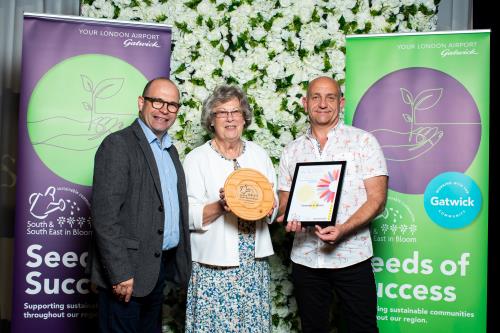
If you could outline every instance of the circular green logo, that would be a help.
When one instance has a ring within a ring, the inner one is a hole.
[[[89,54],[69,58],[52,67],[40,80],[35,87],[29,101],[27,119],[27,127],[30,139],[35,151],[44,164],[54,173],[65,180],[82,185],[91,186],[92,180],[94,155],[102,140],[109,134],[131,124],[137,115],[137,96],[141,94],[147,80],[141,72],[123,60],[111,56],[96,54]]]

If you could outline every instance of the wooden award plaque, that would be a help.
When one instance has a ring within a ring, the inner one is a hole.
[[[266,216],[273,207],[274,203],[274,194],[272,185],[263,174],[253,169],[247,168],[240,168],[231,173],[226,180],[224,187],[226,203],[234,214],[245,220],[254,221],[258,220]]]

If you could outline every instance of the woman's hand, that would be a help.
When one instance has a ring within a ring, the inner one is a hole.
[[[227,204],[227,203],[225,199],[225,195],[224,188],[220,188],[219,192],[219,196],[220,198],[219,203],[223,209],[225,214],[226,213],[227,213],[231,211],[231,210]]]
[[[272,217],[273,214],[275,209],[276,209],[277,205],[277,203],[275,199],[273,205],[273,206],[270,211],[269,211],[267,215],[268,217]]]

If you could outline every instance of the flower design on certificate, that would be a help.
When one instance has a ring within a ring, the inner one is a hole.
[[[309,184],[304,184],[298,189],[297,194],[297,196],[298,200],[302,203],[307,203],[314,199],[315,198],[314,187]]]
[[[337,193],[338,183],[340,173],[340,169],[334,169],[330,172],[327,172],[323,178],[321,178],[317,185],[317,190],[319,197],[327,202],[333,202]]]

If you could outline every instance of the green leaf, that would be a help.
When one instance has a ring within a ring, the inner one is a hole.
[[[418,8],[418,11],[423,12],[421,13],[427,16],[433,15],[434,13],[433,11],[427,8],[424,4],[420,4]]]
[[[314,8],[313,12],[311,16],[311,21],[314,22],[320,22],[320,16],[319,16],[317,8]]]
[[[183,141],[184,134],[184,130],[181,130],[177,132],[174,137],[176,140]]]
[[[285,44],[285,50],[292,53],[296,50],[296,46],[295,45],[291,39],[290,37],[289,37]]]
[[[194,109],[198,108],[199,105],[198,104],[194,99],[190,98],[190,99],[183,101],[183,105],[185,105],[189,107]]]
[[[264,127],[264,123],[262,119],[262,116],[258,114],[254,114],[254,117],[255,123],[259,128],[263,128]]]
[[[222,77],[222,68],[219,68],[215,69],[212,73],[212,77]]]
[[[267,122],[267,128],[270,132],[275,138],[279,138],[280,136],[280,132],[281,126],[270,123],[272,122]]]
[[[335,46],[335,41],[334,41],[330,39],[325,39],[320,45],[316,45],[314,48],[315,53],[319,53],[323,52],[327,49],[331,47]]]
[[[196,78],[192,77],[190,81],[195,85],[205,87],[205,83],[204,79],[200,78]]]
[[[359,6],[360,8],[358,0],[355,5],[352,9],[353,10],[351,10],[353,14],[357,14],[359,11]]]
[[[270,19],[263,24],[263,28],[267,31],[269,31],[272,27],[274,20],[277,20],[275,19],[283,17],[283,14],[279,12]]]
[[[256,132],[257,131],[253,130],[246,129],[243,134],[244,138],[245,138],[249,141],[253,141],[254,139],[254,137]]]
[[[323,70],[324,72],[328,72],[332,67],[331,63],[330,63],[328,54],[326,52],[323,56],[323,64],[324,66]]]
[[[198,4],[202,2],[202,0],[191,0],[189,1],[184,3],[184,5],[191,9],[195,10],[198,5]]]
[[[287,111],[287,108],[288,104],[286,99],[284,97],[281,101],[280,106],[280,110],[283,111]]]
[[[410,15],[415,15],[417,13],[417,9],[416,5],[413,4],[409,6],[404,6],[403,9],[403,14],[406,20],[409,16]]]
[[[196,24],[199,26],[201,26],[203,22],[203,17],[200,15],[198,15],[196,19]]]
[[[173,73],[173,75],[178,74],[182,72],[187,68],[185,63],[182,63]]]
[[[192,32],[188,27],[187,23],[185,22],[179,22],[175,21],[174,23],[175,25],[181,32],[186,33],[192,33]]]
[[[227,11],[230,12],[232,12],[233,11],[243,3],[243,1],[237,0],[233,0],[229,6]]]
[[[208,26],[209,31],[212,31],[215,27],[215,25],[212,19],[210,17],[206,22],[207,28]]]
[[[339,30],[345,31],[346,21],[344,17],[342,16],[341,16],[338,21],[339,25]]]
[[[276,91],[279,92],[285,92],[292,86],[292,82],[293,74],[290,75],[282,79],[277,79],[276,82]]]
[[[243,84],[243,88],[246,92],[246,90],[257,82],[257,78],[253,78],[253,79],[248,81]]]
[[[121,8],[115,5],[112,6],[114,6],[114,10],[113,19],[117,19],[119,17],[121,9],[119,9]]]
[[[261,24],[264,20],[263,15],[262,17],[261,13],[258,13],[256,17],[251,17],[249,20],[249,25],[253,28],[255,28]]]
[[[231,76],[232,77],[228,77],[226,80],[227,84],[239,84],[239,83],[235,78]]]
[[[299,16],[294,16],[292,23],[292,31],[296,31],[294,32],[299,33],[301,29],[302,25],[302,24],[301,20]]]
[[[158,23],[164,22],[167,18],[168,17],[164,14],[162,14],[158,16],[155,19],[155,21]]]

